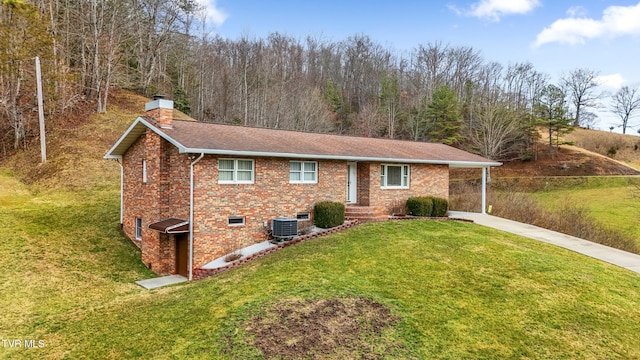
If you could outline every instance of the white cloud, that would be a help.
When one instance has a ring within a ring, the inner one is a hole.
[[[473,4],[469,9],[463,10],[457,8],[453,6],[448,6],[459,15],[464,15],[487,19],[498,22],[502,16],[514,14],[526,14],[541,4],[539,0],[481,0]]]
[[[602,75],[595,78],[595,80],[599,85],[609,87],[616,89],[620,89],[626,81],[622,75],[618,73],[607,75]]]
[[[570,17],[582,17],[586,16],[587,12],[587,11],[584,7],[580,6],[571,6],[567,11],[567,15]]]
[[[537,36],[534,45],[537,47],[547,43],[551,43],[555,42],[574,45],[577,44],[584,44],[587,40],[602,37],[608,37],[612,38],[629,35],[636,36],[640,35],[640,2],[636,5],[628,6],[611,6],[605,9],[601,20],[596,20],[584,17],[571,17],[557,20],[548,27],[544,28]],[[569,15],[580,13],[569,8]]]
[[[228,15],[224,10],[220,9],[216,6],[216,0],[196,0],[198,4],[199,4],[203,7],[206,17],[206,21],[212,23],[216,26],[221,26],[225,22],[228,17]]]

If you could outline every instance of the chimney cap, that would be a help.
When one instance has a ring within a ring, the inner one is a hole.
[[[166,98],[166,96],[161,94],[156,94],[154,95],[153,96],[153,100],[161,100]]]
[[[148,111],[158,109],[172,109],[174,108],[174,104],[172,100],[160,99],[155,99],[145,104],[145,111]]]

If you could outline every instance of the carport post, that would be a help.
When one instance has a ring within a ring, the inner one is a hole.
[[[487,177],[487,168],[483,166],[482,171],[482,202],[482,209],[481,213],[486,215],[486,197]]]

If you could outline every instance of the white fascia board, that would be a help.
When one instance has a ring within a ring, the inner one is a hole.
[[[103,158],[108,159],[121,159],[123,154],[112,154],[127,138],[133,130],[137,127],[141,125],[151,130],[178,148],[183,153],[184,146],[156,127],[141,117],[138,117],[129,127],[124,133],[106,154]]]
[[[117,147],[121,144],[131,131],[134,129],[141,119],[142,118],[138,117],[134,121],[121,136],[110,149],[105,155],[104,158],[107,159],[121,158],[123,156],[119,155],[114,155],[113,153]]]
[[[453,161],[449,163],[451,167],[456,168],[484,168],[501,166],[503,164],[499,162],[469,162]]]
[[[182,148],[179,152],[192,153],[202,153],[210,155],[216,155],[254,157],[269,157],[288,158],[301,159],[334,160],[357,161],[383,162],[400,163],[435,164],[436,165],[448,165],[454,167],[460,167],[479,168],[503,165],[498,162],[473,162],[457,161],[435,160],[408,159],[400,158],[356,157],[358,156],[324,155],[304,154],[271,152],[241,151],[231,150],[203,149]]]

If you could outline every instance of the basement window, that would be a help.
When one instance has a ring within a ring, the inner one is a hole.
[[[308,212],[304,212],[300,213],[297,213],[297,217],[296,215],[297,220],[310,220],[310,213]]]
[[[246,217],[244,216],[230,216],[228,219],[228,225],[231,226],[241,226],[245,225],[246,219]]]

